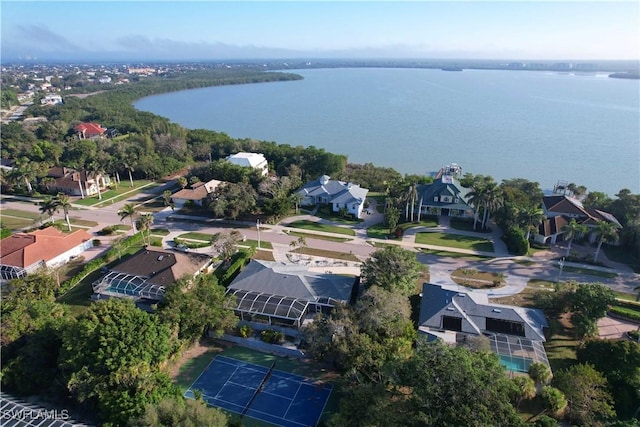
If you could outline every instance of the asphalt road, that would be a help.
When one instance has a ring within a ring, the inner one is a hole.
[[[491,295],[510,295],[521,291],[532,278],[551,281],[564,280],[575,280],[579,282],[599,282],[619,291],[632,293],[635,286],[640,286],[640,275],[627,271],[620,271],[617,277],[609,278],[575,273],[565,270],[560,278],[560,271],[550,258],[531,258],[525,263],[519,258],[501,256],[487,260],[470,257],[449,257],[432,255],[428,253],[418,253],[418,260],[430,267],[431,281],[438,284],[452,284],[450,273],[459,268],[471,268],[483,271],[505,273],[507,285],[487,292]],[[141,203],[151,197],[160,195],[164,190],[173,186],[173,181],[137,194],[128,200],[113,203],[103,208],[90,208],[74,209],[69,213],[72,218],[94,221],[99,224],[87,230],[94,234],[106,226],[121,223],[118,211],[127,203]],[[217,224],[213,221],[203,222],[186,222],[178,218],[168,219],[173,213],[168,210],[164,212],[154,214],[154,227],[165,228],[171,230],[165,241],[171,240],[177,235],[188,232],[199,232],[212,234],[235,228],[249,239],[258,240],[258,232],[256,226],[230,226],[226,224]],[[306,240],[308,248],[313,248],[352,254],[364,261],[377,249],[364,239],[365,234],[358,231],[354,239],[347,242],[336,242],[307,236]],[[290,236],[286,233],[287,227],[281,225],[273,226],[262,225],[260,233],[260,240],[271,242],[275,251],[288,252],[291,242],[297,240],[297,236]],[[4,197],[0,201],[0,208],[39,212],[38,205],[32,202],[17,201]],[[399,244],[411,250],[415,246],[406,241],[398,242],[387,241],[391,244]],[[307,230],[300,230],[306,233],[313,233]],[[63,217],[60,213],[55,218]]]

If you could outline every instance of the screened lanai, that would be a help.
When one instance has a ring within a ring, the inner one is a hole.
[[[234,297],[231,308],[240,315],[241,319],[251,321],[262,320],[272,324],[294,325],[300,327],[309,307],[309,301],[297,298],[273,295],[260,292],[255,292],[239,289],[229,289],[227,295]]]
[[[147,278],[115,271],[111,271],[99,280],[92,284],[93,289],[96,294],[101,294],[117,296],[124,296],[132,298],[145,298],[160,301],[164,299],[165,287],[151,284],[147,282]]]
[[[511,371],[526,373],[532,363],[537,362],[542,363],[549,367],[549,362],[542,341],[538,341],[516,336],[499,334],[486,335],[489,338],[491,350],[498,354],[501,364]]]

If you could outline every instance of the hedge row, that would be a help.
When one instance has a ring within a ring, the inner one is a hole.
[[[635,321],[640,321],[640,311],[625,307],[616,305],[609,308],[609,312],[615,315],[629,319]]]
[[[524,232],[520,229],[516,227],[510,227],[504,235],[503,239],[507,246],[509,253],[517,255],[525,255],[528,253],[529,245]]]
[[[246,250],[238,251],[234,256],[231,264],[219,277],[220,284],[226,287],[228,286],[242,269],[249,261],[251,257],[255,254],[255,248],[250,248]]]
[[[102,256],[97,258],[96,258],[84,265],[83,269],[78,274],[66,281],[62,283],[58,291],[58,296],[59,296],[67,292],[76,285],[88,275],[104,266],[118,257],[119,253],[118,249],[113,247]],[[124,251],[134,245],[141,244],[143,238],[141,232],[129,237],[123,241],[121,251]]]

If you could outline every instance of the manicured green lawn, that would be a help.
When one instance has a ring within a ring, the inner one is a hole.
[[[187,232],[189,233],[184,233],[178,236],[179,239],[184,239],[197,240],[205,242],[210,242],[211,238],[214,234],[205,233],[191,232]]]
[[[483,229],[476,223],[476,229],[473,228],[474,221],[471,219],[451,218],[450,223],[451,228],[459,230],[466,231],[482,233],[490,233],[491,229]]]
[[[89,196],[82,199],[78,199],[72,203],[83,206],[107,206],[111,204],[125,199],[135,195],[141,191],[142,187],[153,182],[149,180],[136,180],[132,189],[128,181],[124,181],[119,185],[117,191],[116,188],[101,192],[102,200],[99,200],[97,195]],[[152,186],[148,186],[144,188],[152,188]]]
[[[485,239],[474,237],[434,232],[424,232],[422,233],[417,233],[415,241],[420,244],[425,244],[439,246],[473,250],[477,251],[490,252],[494,252],[493,244],[489,241]]]
[[[36,226],[36,221],[38,220],[24,218],[20,218],[11,216],[2,215],[0,219],[0,223],[4,227],[11,230],[16,230],[34,226]]]
[[[614,278],[619,275],[616,273],[606,272],[585,268],[568,266],[564,266],[563,269],[564,272],[570,272],[574,273],[594,276],[604,278]],[[554,268],[560,268],[554,264]]]
[[[355,236],[355,232],[352,229],[314,222],[306,220],[300,220],[289,224],[286,226],[293,228],[298,228],[317,231],[340,234],[351,236]]]
[[[307,238],[311,238],[330,241],[339,242],[344,242],[352,240],[353,239],[346,238],[342,238],[330,236],[320,235],[294,231],[292,231],[288,233],[288,235],[293,236],[301,236]]]
[[[390,235],[390,229],[383,223],[379,223],[373,225],[367,229],[367,237],[371,238],[382,239],[388,239]],[[393,237],[394,241],[397,238]]]
[[[29,219],[38,219],[41,215],[38,213],[28,211],[24,211],[15,209],[1,209],[0,211],[0,215],[5,216],[5,215],[9,216],[22,218]]]
[[[409,222],[400,224],[400,227],[404,230],[417,227],[425,227],[429,228],[436,227],[438,226],[438,222],[437,218],[428,217],[426,218],[423,217],[420,222]]]
[[[603,250],[609,260],[622,263],[628,266],[633,269],[635,273],[640,273],[640,256],[635,252],[624,248],[620,246],[615,246],[603,245]]]

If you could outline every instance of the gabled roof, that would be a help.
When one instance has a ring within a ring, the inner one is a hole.
[[[329,203],[337,203],[346,204],[355,202],[359,204],[364,201],[369,190],[361,187],[357,184],[335,180],[331,180],[329,176],[323,175],[315,180],[307,183],[297,193],[304,197],[316,197],[323,196],[329,198]]]
[[[438,207],[440,206],[448,208],[464,210],[470,207],[467,201],[470,189],[463,187],[452,175],[443,175],[430,184],[422,184],[417,186],[418,200],[422,199],[423,205]],[[453,200],[458,199],[458,202],[449,203],[440,201],[442,196],[451,196]],[[434,201],[437,196],[438,202]]]
[[[147,278],[146,282],[150,284],[161,286],[168,286],[185,277],[194,275],[204,267],[211,261],[210,257],[204,254],[167,251],[156,249],[143,248],[139,251],[124,261],[113,267],[111,271],[123,273],[134,276]]]
[[[106,128],[104,128],[100,125],[96,123],[82,123],[74,127],[75,132],[81,132],[87,135],[100,135],[106,132]]]
[[[47,228],[29,233],[17,233],[0,241],[0,263],[3,265],[8,265],[25,268],[42,261],[47,262],[93,238],[92,236],[84,230],[78,230],[68,234],[61,232],[54,227],[47,227]]]
[[[176,199],[189,200],[195,200],[199,201],[207,197],[207,195],[213,193],[219,185],[225,182],[213,179],[207,182],[199,182],[193,185],[192,188],[185,188],[173,194],[172,198]]]
[[[272,295],[276,295],[309,301],[317,301],[323,298],[329,298],[347,303],[350,298],[352,289],[355,282],[355,278],[309,271],[302,267],[295,265],[285,265],[275,262],[252,260],[228,287],[229,290],[243,290]]]
[[[563,195],[543,196],[543,203],[544,207],[547,212],[553,212],[570,215],[575,215],[588,217],[589,215],[582,205],[577,199]]]
[[[543,206],[546,212],[565,215],[571,217],[578,217],[578,222],[587,225],[597,225],[598,222],[605,221],[610,222],[621,228],[621,224],[612,214],[596,209],[586,209],[578,199],[564,195],[543,196]]]
[[[523,323],[525,328],[526,337],[534,340],[545,341],[543,329],[549,326],[541,310],[490,303],[486,294],[477,292],[462,292],[455,288],[448,288],[443,286],[425,283],[423,287],[419,321],[420,327],[439,329],[441,321],[440,317],[444,315],[464,318],[463,332],[477,334],[485,332],[483,325],[487,317],[514,322]]]
[[[558,215],[553,217],[543,220],[538,229],[540,234],[546,237],[554,235],[562,232],[562,228],[569,223],[568,219],[562,215]]]
[[[262,153],[240,152],[229,156],[226,159],[237,165],[255,168],[267,160]]]

